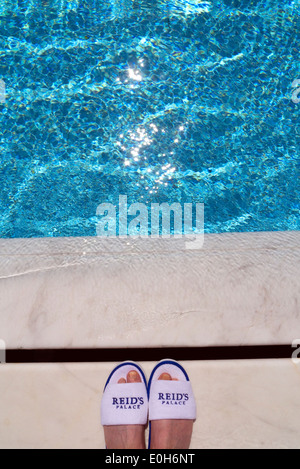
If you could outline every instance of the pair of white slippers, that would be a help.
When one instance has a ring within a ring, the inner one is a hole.
[[[123,362],[114,369],[110,375],[106,383],[101,403],[101,423],[103,426],[110,425],[145,425],[149,422],[149,444],[151,436],[151,421],[165,419],[181,419],[196,420],[196,403],[191,384],[187,373],[183,367],[176,361],[167,359],[159,362],[152,371],[148,384],[144,373],[140,366],[133,362]],[[126,378],[127,374],[132,370],[136,371],[141,378],[141,382],[127,383],[121,384],[117,382],[122,378]],[[164,373],[171,374],[172,380],[162,380],[158,378]]]

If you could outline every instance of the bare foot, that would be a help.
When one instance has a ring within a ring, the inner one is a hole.
[[[107,449],[145,449],[145,425],[113,425],[111,426],[104,426],[104,431],[106,446]],[[127,374],[126,378],[119,379],[118,383],[121,384],[130,383],[141,382],[141,379],[137,371],[133,370]]]
[[[166,420],[153,420],[151,423],[151,444],[150,449],[189,449],[193,428],[193,420]],[[173,379],[169,373],[162,373],[158,379],[161,380],[170,380],[177,381],[177,379]]]

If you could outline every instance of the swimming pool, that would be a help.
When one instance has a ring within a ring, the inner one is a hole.
[[[299,230],[299,140],[300,130],[298,92],[300,75],[299,64],[299,2],[286,0],[262,1],[225,0],[213,2],[193,0],[85,0],[5,0],[0,7],[0,76],[2,87],[0,91],[1,147],[0,178],[0,238],[15,238],[96,236],[97,208],[103,202],[117,206],[120,195],[126,195],[129,203],[205,203],[205,229],[207,233]]]

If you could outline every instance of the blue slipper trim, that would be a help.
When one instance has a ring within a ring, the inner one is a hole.
[[[143,380],[148,392],[148,389],[147,380],[143,371],[140,367],[139,365],[132,361],[125,361],[115,367],[110,374],[106,382],[104,389],[105,390],[108,384],[109,384],[112,377],[118,369],[119,369],[125,366],[132,366],[137,369],[140,373],[143,379]]]

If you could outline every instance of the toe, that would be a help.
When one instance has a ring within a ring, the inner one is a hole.
[[[127,383],[130,383],[141,382],[141,378],[138,372],[134,370],[131,370],[127,375]]]
[[[166,372],[165,372],[161,374],[158,379],[161,380],[172,380],[172,378],[170,374]]]

